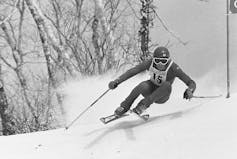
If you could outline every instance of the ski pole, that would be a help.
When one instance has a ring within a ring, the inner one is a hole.
[[[110,89],[107,90],[99,97],[89,106],[76,117],[69,125],[65,127],[66,130],[70,128],[68,127],[71,127],[73,124],[74,123],[85,113],[97,102],[106,94],[108,93]]]
[[[217,98],[223,96],[221,95],[217,95],[213,96],[193,96],[193,98]]]

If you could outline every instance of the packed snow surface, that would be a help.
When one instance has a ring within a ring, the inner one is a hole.
[[[46,158],[65,159],[144,159],[144,158],[155,159],[159,158],[166,159],[221,159],[225,158],[232,159],[237,159],[237,128],[236,124],[237,120],[237,109],[236,105],[237,99],[237,94],[231,94],[231,98],[222,97],[213,99],[193,99],[189,101],[182,100],[182,94],[186,87],[182,82],[175,82],[170,100],[166,103],[161,105],[155,103],[145,112],[150,114],[150,118],[148,122],[142,121],[135,116],[131,115],[106,125],[102,124],[99,120],[100,117],[110,115],[119,104],[129,93],[136,84],[143,80],[144,76],[140,76],[132,79],[120,85],[117,89],[110,91],[101,99],[67,130],[63,128],[49,131],[9,136],[1,136],[0,140],[1,158],[6,159],[48,159]],[[73,82],[67,85],[64,90],[66,95],[65,110],[67,113],[67,124],[77,117],[77,115],[85,109],[98,97],[107,89],[107,83],[111,80],[97,77]],[[204,91],[202,95],[207,95],[208,91]],[[197,89],[197,96],[202,91]],[[134,104],[138,102],[141,96]]]

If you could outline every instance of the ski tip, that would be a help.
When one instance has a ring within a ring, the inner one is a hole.
[[[105,124],[106,124],[104,116],[103,118],[100,118],[100,121]]]
[[[124,114],[121,116],[117,116],[113,114],[113,115],[108,116],[106,117],[102,117],[99,119],[103,124],[107,124],[115,120],[128,116],[130,114]]]
[[[102,118],[99,119],[102,120],[104,121],[105,119],[105,117],[102,117]]]

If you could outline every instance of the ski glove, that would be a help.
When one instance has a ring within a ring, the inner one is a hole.
[[[114,89],[119,85],[119,81],[117,79],[115,80],[110,82],[108,86],[109,86],[110,89]]]
[[[187,100],[192,98],[193,96],[193,90],[189,88],[187,88],[184,93],[183,96],[184,99],[188,99]]]

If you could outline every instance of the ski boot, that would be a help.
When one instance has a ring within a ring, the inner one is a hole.
[[[147,108],[147,107],[144,103],[143,101],[145,100],[141,100],[136,107],[132,109],[132,111],[139,115],[141,115]]]
[[[121,116],[127,112],[129,110],[121,106],[120,106],[115,110],[114,114],[117,116]]]

